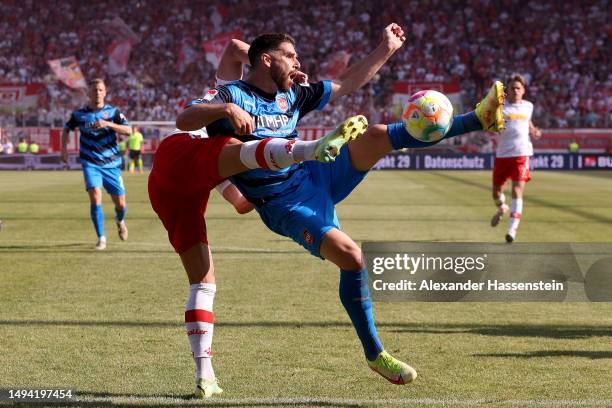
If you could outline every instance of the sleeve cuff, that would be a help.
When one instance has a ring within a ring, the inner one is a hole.
[[[331,81],[329,80],[324,80],[323,82],[322,80],[324,90],[323,92],[323,96],[320,103],[319,104],[316,109],[318,111],[322,110],[329,101],[332,91]]]

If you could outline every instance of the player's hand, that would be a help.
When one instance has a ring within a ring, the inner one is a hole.
[[[290,76],[291,80],[296,83],[303,85],[307,85],[308,83],[308,75],[305,73],[300,71],[296,71],[295,73]]]
[[[403,29],[397,24],[391,22],[384,30],[383,37],[383,41],[388,47],[393,52],[400,48],[403,44],[406,39]]]
[[[254,123],[253,117],[237,105],[229,102],[228,107],[228,113],[227,117],[234,129],[237,135],[247,135],[252,134],[255,128]]]
[[[540,139],[542,135],[542,131],[539,128],[535,127],[532,130],[532,134],[535,139]]]
[[[60,161],[67,164],[68,160],[68,153],[66,149],[62,149],[60,155]]]
[[[101,119],[95,122],[93,127],[96,129],[99,129],[110,126],[110,122]]]

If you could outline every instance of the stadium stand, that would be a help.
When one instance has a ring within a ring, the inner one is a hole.
[[[423,82],[459,80],[464,107],[472,106],[492,80],[516,72],[523,74],[531,84],[526,97],[535,104],[534,122],[543,128],[610,127],[610,107],[612,103],[612,75],[609,71],[608,2],[604,0],[584,0],[579,8],[568,2],[546,1],[525,3],[518,0],[426,1],[393,2],[386,0],[342,1],[332,2],[316,0],[249,2],[235,0],[198,2],[179,0],[171,3],[155,1],[112,0],[102,3],[83,3],[77,0],[47,2],[7,0],[0,3],[0,54],[0,84],[45,84],[36,108],[0,113],[0,126],[61,126],[74,108],[81,103],[77,94],[57,80],[48,66],[48,60],[75,56],[85,78],[106,77],[110,91],[109,102],[119,107],[133,120],[146,121],[173,120],[183,105],[213,83],[215,67],[205,58],[202,43],[216,34],[238,30],[245,41],[264,31],[288,31],[296,38],[303,68],[313,80],[325,78],[326,61],[340,50],[348,51],[352,60],[359,59],[378,42],[382,27],[393,20],[402,25],[409,34],[406,45],[395,55],[372,82],[354,95],[324,112],[311,115],[301,124],[329,126],[351,114],[364,113],[374,122],[394,119],[389,107],[392,85],[399,80]],[[120,17],[135,36],[125,71],[109,69],[108,57],[117,35],[116,17]]]

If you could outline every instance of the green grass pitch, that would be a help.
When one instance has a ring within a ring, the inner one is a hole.
[[[225,393],[209,403],[231,406],[605,406],[612,405],[612,309],[609,303],[375,303],[379,331],[387,349],[416,368],[420,376],[413,385],[392,386],[367,368],[357,339],[337,296],[338,269],[311,256],[294,243],[267,230],[254,212],[241,217],[214,192],[206,218],[215,262],[218,290],[215,305],[214,365]],[[188,286],[184,271],[147,199],[145,175],[127,175],[129,241],[123,243],[117,237],[109,196],[104,196],[108,250],[94,252],[95,236],[80,172],[0,172],[0,328],[0,389],[69,387],[78,392],[81,404],[185,405],[202,404],[190,399],[193,386],[193,366],[182,321]],[[373,172],[338,209],[342,226],[357,241],[503,241],[505,222],[494,230],[487,225],[494,211],[489,192],[490,172]],[[527,185],[524,212],[517,239],[522,242],[612,242],[612,172],[534,172],[534,180]]]

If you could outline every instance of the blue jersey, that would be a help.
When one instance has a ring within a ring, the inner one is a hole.
[[[236,135],[228,119],[221,119],[211,123],[207,127],[208,137],[223,136],[231,136],[243,141],[262,139],[272,137],[277,138],[294,139],[298,137],[296,126],[299,120],[310,111],[322,109],[327,103],[331,94],[331,81],[323,81],[305,86],[293,84],[289,91],[285,92],[277,91],[275,95],[267,93],[254,86],[242,81],[234,81],[210,90],[203,98],[191,102],[187,106],[202,103],[216,104],[227,103],[234,103],[250,114],[254,118],[255,128],[253,134],[245,137]],[[306,174],[302,165],[293,165],[280,171],[257,169],[239,174],[231,178],[232,182],[238,187],[247,198],[263,198],[277,195],[288,189],[300,184]]]
[[[87,106],[73,112],[69,120],[65,125],[65,129],[72,130],[78,127],[80,131],[80,160],[105,168],[120,167],[121,163],[121,158],[117,142],[117,136],[115,131],[107,127],[98,129],[93,128],[94,123],[99,120],[103,120],[122,125],[129,125],[129,123],[119,109],[110,105],[104,105],[104,107],[96,111]]]

